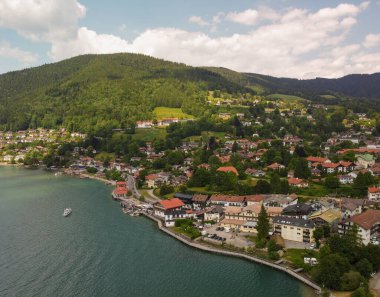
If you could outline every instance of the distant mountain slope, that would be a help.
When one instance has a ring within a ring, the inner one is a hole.
[[[63,125],[74,130],[99,133],[104,130],[130,127],[137,119],[152,119],[152,109],[157,106],[180,107],[186,112],[195,115],[201,114],[204,109],[206,93],[209,90],[221,90],[232,93],[270,94],[275,93],[295,95],[317,101],[321,100],[321,95],[335,95],[337,103],[347,100],[356,105],[368,104],[378,108],[376,99],[380,100],[380,74],[366,75],[351,75],[338,79],[328,79],[300,80],[274,77],[249,73],[239,73],[225,68],[209,67],[193,67],[136,54],[110,54],[108,55],[84,55],[55,63],[0,75],[0,129],[23,129],[43,126],[48,128]],[[361,100],[350,100],[357,97]]]

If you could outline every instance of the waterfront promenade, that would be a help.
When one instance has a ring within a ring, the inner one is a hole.
[[[160,230],[173,237],[185,244],[192,247],[208,252],[214,253],[222,255],[242,258],[251,261],[265,265],[284,272],[299,280],[313,289],[316,290],[317,294],[321,294],[322,290],[321,287],[303,275],[300,274],[288,267],[282,266],[269,261],[241,253],[228,251],[214,248],[199,243],[179,234],[177,234],[168,229],[163,226],[162,221],[155,217],[149,214],[143,213],[143,215],[157,223]]]

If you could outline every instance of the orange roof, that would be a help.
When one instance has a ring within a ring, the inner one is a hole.
[[[376,193],[380,192],[380,188],[374,187],[369,187],[368,190],[369,193]]]
[[[126,187],[118,187],[112,192],[116,195],[123,195],[128,194],[129,191],[128,190]]]
[[[245,200],[245,196],[241,196],[223,195],[219,195],[213,194],[210,199],[210,201],[218,201],[235,202],[244,202]]]
[[[246,197],[246,201],[249,202],[262,202],[264,199],[265,198],[261,195],[247,195]]]
[[[337,163],[322,163],[322,166],[325,168],[335,168],[339,166],[341,164]]]
[[[368,210],[358,215],[351,217],[351,219],[350,220],[358,225],[363,228],[367,230],[372,228],[372,226],[379,222],[380,222],[380,210],[378,210],[368,209]]]
[[[305,182],[304,180],[297,178],[288,178],[288,183],[290,184],[297,185]]]
[[[266,167],[272,169],[277,169],[281,167],[284,167],[284,165],[276,163],[274,163]]]
[[[314,163],[323,163],[327,161],[328,159],[323,157],[319,157],[309,156],[311,157],[307,157],[307,161]]]
[[[145,180],[154,180],[159,176],[156,174],[150,174],[145,176]]]
[[[220,167],[216,170],[219,171],[228,173],[226,172],[232,172],[236,174],[237,176],[239,175],[238,172],[236,168],[232,166],[226,166],[224,167]]]
[[[176,208],[183,207],[185,205],[181,200],[177,198],[172,198],[174,199],[164,200],[160,200],[159,202],[166,210]]]
[[[126,187],[127,183],[124,181],[117,181],[116,183],[116,187]]]

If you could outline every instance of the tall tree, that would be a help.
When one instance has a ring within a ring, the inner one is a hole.
[[[266,210],[263,204],[262,203],[260,212],[258,216],[257,229],[257,236],[259,240],[261,240],[267,238],[270,229],[269,220]]]

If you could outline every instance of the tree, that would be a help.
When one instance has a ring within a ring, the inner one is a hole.
[[[355,265],[356,270],[362,275],[368,279],[373,271],[373,267],[371,263],[365,258],[363,258],[359,260]]]
[[[351,291],[357,289],[360,285],[361,281],[363,281],[363,278],[359,272],[350,270],[352,271],[344,273],[340,280],[341,284],[341,290],[347,291]]]
[[[316,242],[316,245],[318,249],[320,245],[320,239],[322,239],[324,235],[324,232],[323,227],[319,226],[320,227],[317,227],[313,233],[313,236]]]
[[[207,185],[210,184],[211,179],[211,175],[209,171],[205,168],[201,167],[201,168],[196,169],[194,173],[188,183],[189,187],[202,187]]]
[[[340,182],[338,178],[334,176],[327,176],[325,179],[325,186],[329,189],[335,189],[339,188],[340,184]]]
[[[160,195],[163,196],[174,192],[174,188],[173,186],[164,184],[164,186],[163,184],[160,188]]]
[[[294,176],[297,178],[307,179],[308,178],[312,175],[308,166],[308,162],[303,158],[299,158],[296,162],[294,170]]]
[[[260,240],[266,239],[269,233],[270,227],[269,223],[269,219],[265,208],[263,204],[262,203],[260,212],[258,216],[257,227],[257,238]]]
[[[255,190],[257,194],[267,194],[271,192],[271,185],[266,181],[262,179],[259,179],[255,187]]]
[[[232,146],[232,152],[234,153],[238,151],[239,150],[239,146],[237,142],[235,140]]]

